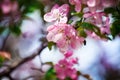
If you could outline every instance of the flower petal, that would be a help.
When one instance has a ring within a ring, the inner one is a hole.
[[[44,16],[44,20],[48,22],[53,22],[58,18],[54,16],[54,13],[53,15],[50,11],[48,14],[47,12]]]
[[[96,3],[96,0],[88,0],[87,3],[88,6],[91,7],[95,7]]]

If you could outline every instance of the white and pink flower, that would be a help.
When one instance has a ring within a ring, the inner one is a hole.
[[[59,7],[59,5],[55,4],[57,5],[53,5],[55,6],[51,9],[52,10],[44,15],[44,20],[48,22],[62,23],[66,23],[68,20],[67,16],[69,11],[69,5],[67,4],[63,4],[63,5]]]
[[[54,67],[58,78],[61,80],[66,80],[64,79],[68,77],[71,78],[73,80],[77,80],[78,76],[76,67],[75,69],[74,66],[76,63],[77,65],[78,59],[76,58],[69,58],[73,55],[70,56],[66,58],[66,57],[58,62]],[[67,52],[65,53],[67,54],[73,54],[73,52],[69,51]]]
[[[62,23],[58,23],[60,24],[53,25],[48,27],[47,31],[48,31],[47,39],[48,41],[52,41],[56,43],[58,48],[60,49],[60,51],[64,53],[66,51],[70,49],[75,49],[80,46],[83,42],[84,40],[84,38],[80,37],[77,35],[77,31],[73,28],[74,27],[68,24]]]

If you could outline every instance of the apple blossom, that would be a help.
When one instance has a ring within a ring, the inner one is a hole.
[[[1,5],[1,9],[3,14],[7,14],[11,12],[14,12],[18,10],[18,5],[17,1],[13,1],[13,2],[10,0],[3,0],[2,4]]]
[[[66,23],[68,19],[67,16],[67,15],[69,11],[69,5],[68,4],[64,4],[61,6],[59,7],[56,3],[56,6],[55,4],[53,8],[52,8],[50,12],[49,12],[44,15],[44,20],[48,22],[54,22],[59,23],[57,22],[62,23]]]
[[[66,57],[58,62],[54,67],[58,78],[61,80],[63,80],[68,77],[72,79],[73,80],[77,80],[78,76],[77,71],[74,67],[75,63],[76,65],[78,60],[74,58],[70,58],[70,56],[68,57],[66,59]],[[73,52],[69,51],[65,54],[70,54],[68,53],[72,54],[71,53],[73,54]],[[71,56],[72,56],[72,55],[71,54]]]
[[[70,4],[75,5],[75,10],[76,12],[80,12],[81,10],[81,0],[69,0]]]
[[[70,49],[75,49],[83,43],[84,39],[85,38],[80,37],[77,35],[77,31],[73,28],[74,27],[68,24],[62,23],[58,23],[60,24],[56,24],[48,27],[47,30],[48,31],[47,40],[50,41],[55,42],[57,46],[60,50],[60,51],[64,53],[66,51]]]

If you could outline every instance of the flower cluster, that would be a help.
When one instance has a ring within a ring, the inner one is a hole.
[[[74,29],[72,25],[68,24],[67,23],[68,19],[67,17],[69,10],[69,5],[65,4],[63,4],[63,5],[59,7],[60,6],[56,5],[52,8],[51,12],[48,12],[48,13],[44,15],[44,20],[46,20],[48,22],[54,22],[54,24],[49,26],[47,29],[48,33],[47,38],[48,41],[51,42],[49,41],[56,43],[58,48],[59,48],[62,53],[64,53],[68,50],[70,49],[74,49],[81,45],[83,43],[84,39],[85,38],[80,37],[77,35],[77,31]]]
[[[60,51],[64,53],[65,52],[70,49],[76,49],[78,47],[83,43],[84,39],[84,38],[78,36],[76,30],[73,28],[74,27],[68,24],[63,23],[59,23],[59,24],[52,25],[48,27],[47,32],[48,30],[47,40],[50,41],[55,42],[57,46],[60,50]]]
[[[77,71],[74,67],[75,63],[76,65],[78,60],[77,58],[70,58],[73,53],[70,51],[69,51],[65,54],[65,58],[59,61],[58,64],[57,63],[54,67],[56,71],[57,77],[61,80],[65,80],[67,78],[71,78],[73,80],[77,80],[78,76]],[[66,59],[66,57],[67,57],[67,58]]]
[[[66,77],[70,77],[72,79],[77,80],[77,71],[74,67],[73,69],[74,64],[77,64],[74,62],[78,62],[74,59],[70,58],[71,55],[72,57],[73,52],[71,50],[75,49],[81,45],[83,43],[84,39],[83,37],[78,36],[77,32],[72,25],[68,24],[67,23],[68,19],[67,17],[69,10],[69,5],[67,4],[63,4],[63,5],[59,7],[58,5],[55,5],[50,12],[49,12],[44,15],[44,20],[48,22],[53,22],[54,24],[49,26],[47,29],[48,33],[47,35],[47,39],[49,42],[53,42],[56,43],[56,44],[60,51],[61,52],[64,54],[65,58],[59,61],[59,63],[54,66],[54,67],[56,71],[57,76],[60,80],[64,80]]]
[[[104,9],[108,7],[113,6],[117,3],[116,2],[115,0],[78,0],[69,0],[69,4],[64,4],[60,6],[56,4],[57,5],[54,5],[50,12],[46,13],[44,16],[44,20],[53,24],[49,26],[48,26],[47,30],[48,34],[47,35],[47,39],[49,42],[53,42],[57,44],[55,45],[59,48],[60,52],[62,52],[65,57],[64,59],[60,60],[58,64],[55,65],[55,69],[58,77],[60,80],[64,80],[66,77],[70,77],[71,79],[76,80],[77,76],[77,70],[74,68],[73,67],[74,63],[75,65],[76,63],[71,62],[70,56],[74,53],[68,51],[73,51],[73,50],[78,48],[79,46],[85,42],[85,38],[88,36],[89,36],[95,39],[102,39],[107,40],[109,39],[108,36],[110,33],[110,18],[108,14],[104,13]],[[73,23],[69,23],[70,19],[75,17],[78,17],[79,19]],[[69,57],[66,57],[67,56]]]

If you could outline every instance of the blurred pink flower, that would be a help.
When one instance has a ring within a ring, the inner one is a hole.
[[[70,4],[75,5],[75,10],[76,12],[80,12],[81,10],[81,0],[69,0]]]
[[[87,0],[87,4],[91,12],[95,11],[94,12],[97,10],[103,10],[104,8],[113,6],[117,5],[116,1],[118,0]]]
[[[62,23],[58,23],[60,24],[53,25],[48,27],[47,31],[48,31],[47,39],[48,41],[52,41],[56,43],[58,48],[60,49],[60,51],[64,53],[66,51],[70,49],[75,49],[83,43],[84,39],[85,38],[80,37],[77,35],[77,31],[73,28],[74,27],[68,24]]]
[[[100,1],[101,0],[88,0],[87,3],[88,6],[91,7],[95,7]]]
[[[67,16],[67,15],[69,11],[69,5],[68,4],[64,4],[61,6],[60,7],[56,4],[51,10],[51,12],[46,13],[44,16],[44,20],[48,22],[53,22],[62,23],[66,23],[68,19]]]
[[[3,14],[8,14],[8,13],[17,11],[18,7],[18,3],[15,1],[11,2],[13,1],[8,0],[4,0],[1,5],[1,9]]]
[[[106,17],[106,19],[104,23],[104,24],[100,29],[103,35],[104,34],[110,34],[110,21],[109,17]]]
[[[90,12],[86,12],[83,16],[86,20],[85,21],[87,22],[95,25],[100,29],[101,33],[101,34],[105,35],[106,34],[110,34],[110,21],[109,23],[110,19],[104,12],[92,12],[94,13]],[[91,31],[86,31],[88,36],[92,37],[93,38],[99,40],[97,39],[101,39],[98,35],[94,34],[96,33]]]
[[[72,56],[73,55],[73,51],[72,50],[68,50],[64,55],[67,59],[68,58]]]
[[[73,67],[76,63],[74,63],[72,59],[76,60],[73,58],[71,59],[65,58],[61,60],[58,62],[59,63],[54,66],[54,67],[56,71],[57,76],[60,80],[64,80],[65,78],[69,77],[73,80],[77,80],[78,76],[77,74],[77,70]],[[77,62],[78,61],[76,61],[76,62]]]
[[[103,12],[95,12],[91,13],[93,12],[90,12],[86,13],[82,16],[87,19],[88,19],[88,18],[94,19],[90,21],[94,21],[94,24],[102,24],[102,20],[103,22],[102,17],[106,14]],[[93,18],[91,18],[91,17],[92,17]]]

